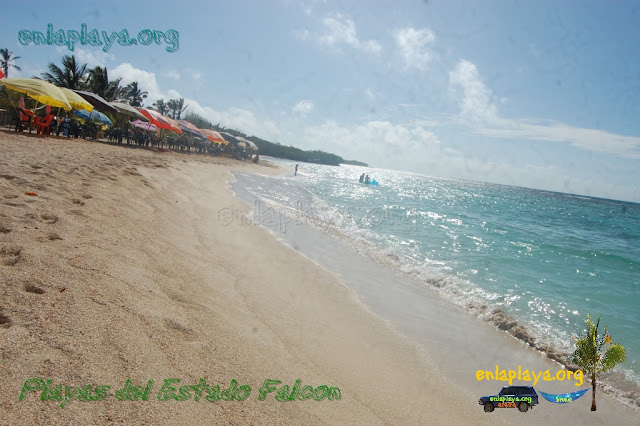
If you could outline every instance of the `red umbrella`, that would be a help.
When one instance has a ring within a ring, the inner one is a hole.
[[[135,107],[137,110],[150,120],[150,123],[154,124],[159,128],[169,130],[179,134],[183,133],[178,124],[171,119],[162,115],[158,112],[154,110],[148,109],[141,107]]]

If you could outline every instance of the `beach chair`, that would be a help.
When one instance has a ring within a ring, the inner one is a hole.
[[[36,117],[34,122],[37,127],[37,134],[44,137],[45,133],[48,137],[50,134],[51,125],[52,121],[55,117],[54,115],[49,115],[40,118]]]
[[[14,110],[14,112],[10,126],[11,128],[15,124],[15,130],[16,132],[20,131],[21,132],[24,130],[25,126],[29,126],[30,134],[34,125],[33,120],[35,114],[31,110],[27,110],[22,108],[16,107]]]

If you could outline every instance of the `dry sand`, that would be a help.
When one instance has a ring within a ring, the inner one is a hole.
[[[361,424],[447,422],[452,406],[441,402],[443,394],[456,392],[424,364],[418,352],[355,302],[353,297],[330,273],[275,240],[265,229],[238,220],[229,224],[218,221],[219,210],[245,212],[250,207],[235,198],[227,187],[231,169],[277,174],[276,168],[225,159],[136,149],[79,140],[31,137],[3,131],[0,135],[0,277],[1,310],[0,347],[1,366],[0,409],[2,422],[13,424],[96,424],[109,422],[162,424],[194,422],[244,424]],[[164,379],[181,378],[180,385],[196,385],[201,377],[211,386],[227,387],[232,379],[252,389],[245,401],[194,401],[156,400]],[[62,401],[40,400],[41,391],[28,392],[22,401],[18,400],[25,381],[32,378],[52,379],[52,385],[76,387],[110,385],[104,401],[72,401],[61,409]],[[259,402],[259,389],[266,379],[277,379],[292,387],[298,378],[303,385],[339,387],[341,400],[275,401],[275,391]],[[119,401],[114,396],[128,378],[137,386],[155,379],[148,401]],[[478,421],[478,408],[472,398],[455,410],[463,422]]]
[[[498,412],[486,415],[477,404],[477,396],[455,386],[430,364],[419,350],[359,304],[352,293],[329,272],[275,239],[269,232],[242,219],[251,206],[235,198],[227,186],[231,169],[266,174],[278,173],[277,168],[226,159],[130,148],[80,140],[32,137],[0,131],[0,424],[101,424],[106,423],[163,424],[497,424],[511,417]],[[245,401],[194,400],[194,391],[186,401],[156,399],[165,379],[180,378],[179,385],[196,385],[201,377],[209,385],[227,388],[232,379],[252,389]],[[106,399],[93,401],[72,400],[63,408],[62,401],[40,400],[42,391],[31,391],[18,401],[26,380],[34,378],[52,379],[52,384],[71,387],[109,385]],[[324,385],[340,388],[341,399],[277,401],[275,391],[259,401],[259,390],[266,379],[276,379],[292,387],[297,379],[315,388]],[[114,396],[128,378],[137,386],[154,379],[148,400],[120,401]],[[230,224],[220,215],[236,214]]]

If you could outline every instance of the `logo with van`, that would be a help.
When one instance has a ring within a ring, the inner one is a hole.
[[[481,397],[478,403],[483,406],[485,412],[492,412],[496,408],[518,408],[519,411],[524,412],[538,404],[538,395],[534,388],[529,386],[504,386],[498,395]],[[589,388],[578,391],[564,394],[551,394],[540,391],[544,399],[550,402],[563,404],[575,401],[586,393]]]

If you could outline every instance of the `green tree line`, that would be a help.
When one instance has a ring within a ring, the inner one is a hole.
[[[251,141],[259,147],[259,154],[280,158],[303,162],[331,165],[350,164],[368,167],[366,163],[346,160],[337,155],[319,150],[306,151],[298,148],[268,141],[256,136],[248,136],[240,131],[223,127],[219,123],[215,125],[205,118],[193,112],[187,112],[184,118],[199,128],[226,132],[235,136],[239,136]]]
[[[135,81],[125,86],[121,85],[121,78],[110,80],[107,68],[98,66],[90,69],[87,64],[82,64],[77,61],[74,55],[64,55],[61,61],[61,67],[54,63],[48,63],[48,72],[41,73],[41,78],[59,87],[64,87],[74,90],[85,90],[94,93],[111,102],[116,101],[124,101],[133,106],[142,106],[149,93],[140,89]],[[214,125],[202,116],[192,112],[187,112],[188,105],[184,105],[184,98],[166,100],[160,99],[151,104],[157,111],[174,119],[180,119],[184,113],[184,118],[199,128],[206,128],[218,131],[225,131],[236,136],[241,136],[253,142],[258,146],[260,154],[297,161],[330,165],[351,164],[363,166],[368,165],[357,161],[348,161],[337,155],[320,150],[307,151],[294,147],[271,142],[255,136],[248,136],[237,130],[225,128],[219,124]],[[21,58],[6,49],[0,49],[0,65],[7,76],[11,68],[21,70],[18,66],[14,64],[15,60]]]

